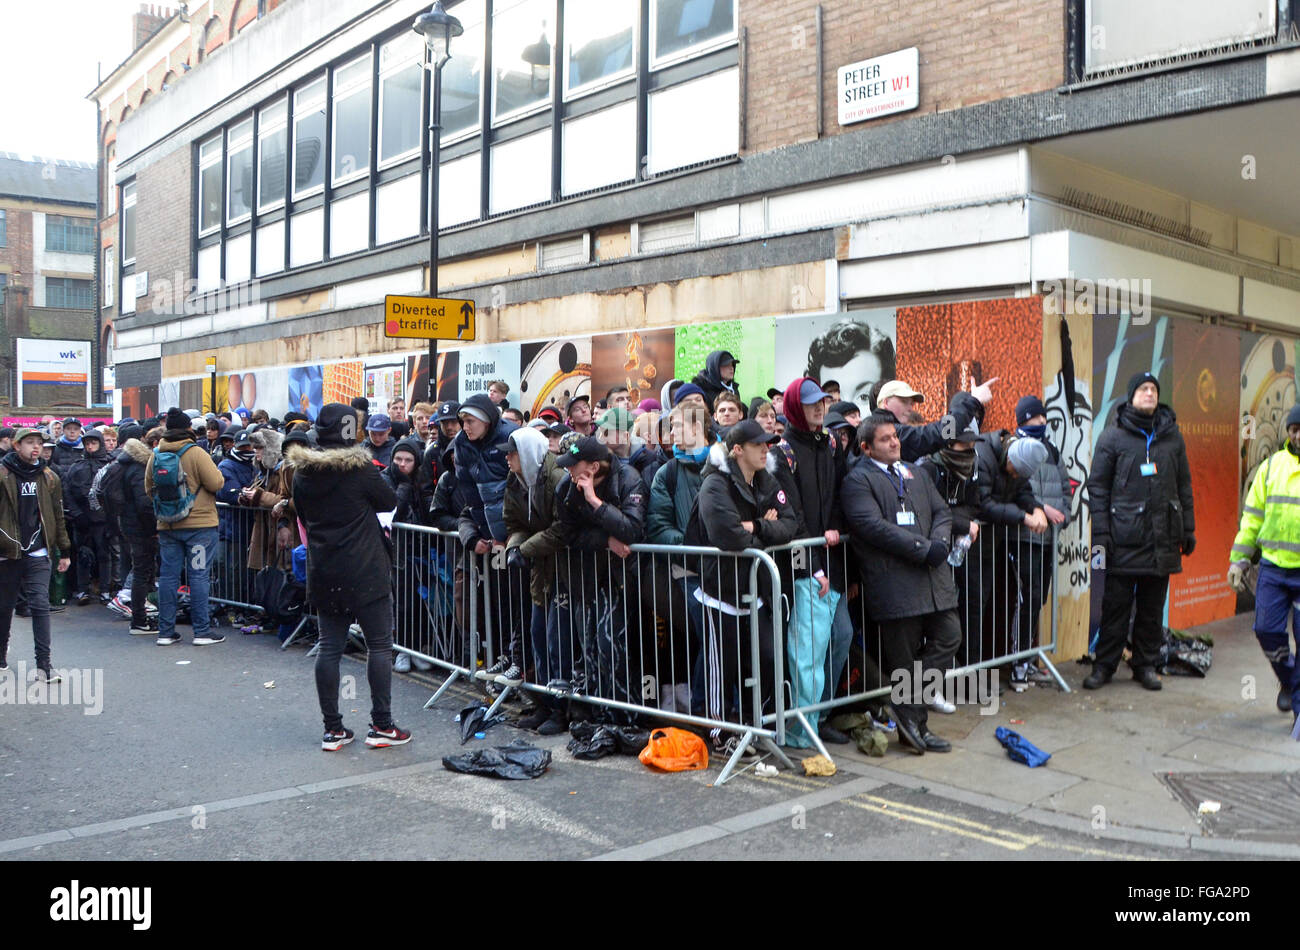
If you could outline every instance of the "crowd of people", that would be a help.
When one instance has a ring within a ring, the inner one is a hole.
[[[353,740],[338,711],[339,659],[351,635],[365,639],[373,707],[368,745],[401,745],[411,736],[392,721],[391,671],[409,669],[410,654],[392,649],[396,618],[413,616],[403,602],[431,600],[429,574],[410,582],[413,554],[392,544],[393,524],[438,529],[449,552],[451,621],[467,636],[490,625],[500,650],[480,673],[497,685],[542,684],[518,725],[558,735],[593,697],[602,716],[648,705],[709,720],[716,751],[733,751],[737,739],[721,724],[745,722],[749,670],[772,670],[772,611],[785,610],[787,639],[814,645],[822,692],[799,701],[828,701],[848,690],[851,644],[879,644],[867,661],[887,685],[894,670],[933,670],[1004,656],[1015,691],[1052,679],[1035,661],[1039,616],[1053,585],[1055,532],[1069,523],[1074,492],[1036,392],[1018,398],[1014,419],[987,418],[995,379],[958,393],[926,422],[927,396],[901,380],[876,380],[863,403],[844,400],[835,381],[804,376],[749,402],[740,399],[735,355],[719,350],[693,379],[669,379],[657,397],[632,404],[624,386],[546,406],[530,418],[509,404],[510,387],[501,380],[463,401],[326,405],[315,418],[184,411],[82,431],[77,419],[64,419],[56,432],[0,432],[4,482],[35,487],[1,492],[0,625],[7,645],[10,611],[21,590],[32,608],[51,571],[32,565],[51,548],[72,565],[74,602],[101,600],[130,615],[132,632],[174,645],[185,576],[194,644],[221,643],[209,605],[211,571],[225,584],[268,569],[302,577],[320,638],[316,675],[328,751]],[[1160,689],[1155,658],[1168,579],[1195,545],[1192,494],[1182,437],[1153,375],[1138,374],[1100,441],[1090,481],[1094,543],[1106,553],[1105,609],[1089,689],[1107,685],[1131,637],[1133,675],[1147,689]],[[818,539],[805,558],[781,561],[782,596],[716,557],[692,560],[632,545],[705,546],[732,554],[801,540]],[[916,753],[949,751],[950,743],[930,730],[928,713],[954,711],[947,697],[915,690],[885,706],[902,746]],[[492,597],[468,597],[470,561],[497,574]],[[850,741],[823,717],[815,728],[824,742]],[[37,635],[38,665],[49,668],[48,621]],[[1274,649],[1289,698],[1294,667]],[[756,689],[767,704],[780,677],[764,676]],[[652,663],[660,681],[647,693],[642,679]],[[760,657],[751,656],[750,626],[757,621]],[[147,599],[158,576],[157,611]]]

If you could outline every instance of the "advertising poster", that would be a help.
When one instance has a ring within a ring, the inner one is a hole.
[[[1033,393],[1042,396],[1043,297],[1026,297],[901,308],[897,312],[898,376],[927,398],[920,411],[926,422],[942,418],[952,395],[997,377],[981,430],[1015,428],[1014,405],[1022,395]]]
[[[1239,411],[1241,443],[1241,469],[1239,494],[1243,499],[1259,466],[1286,440],[1285,417],[1296,402],[1295,358],[1296,346],[1293,340],[1279,336],[1241,333],[1241,353]]]
[[[225,404],[222,408],[235,413],[242,409],[251,413],[259,409],[265,410],[273,417],[279,417],[288,411],[289,404],[287,396],[290,370],[282,368],[234,373],[218,378],[218,402],[221,398],[223,378],[225,385]]]
[[[563,414],[569,400],[580,394],[591,396],[592,354],[592,338],[572,338],[542,343],[523,344],[520,348],[521,377],[519,387],[519,407],[529,420],[545,406],[554,406]]]
[[[865,413],[870,406],[868,394],[877,381],[897,378],[897,323],[894,309],[876,309],[827,314],[783,316],[775,319],[775,373],[773,385],[782,390],[797,377],[808,376],[822,382],[833,379],[840,384],[843,398],[858,405]]]
[[[769,317],[677,327],[675,338],[676,347],[674,376],[688,382],[704,370],[708,354],[719,349],[732,353],[740,362],[736,375],[741,397],[746,405],[755,397],[766,397],[766,391],[775,384],[775,318]]]
[[[408,356],[405,361],[406,383],[406,401],[408,409],[416,403],[428,400],[428,354]],[[459,390],[459,366],[460,350],[444,351],[438,352],[438,376],[437,401],[458,400]]]
[[[291,410],[301,412],[314,422],[323,405],[323,390],[322,369],[318,364],[291,368],[288,373],[287,388],[289,406]]]
[[[598,400],[605,399],[609,390],[616,386],[627,386],[634,407],[643,399],[651,398],[659,400],[661,387],[673,377],[675,346],[675,330],[661,329],[597,335],[592,338],[592,373],[591,382],[593,397]]]
[[[390,402],[399,398],[405,400],[405,392],[403,384],[405,373],[404,363],[389,363],[385,364],[366,364],[362,396],[368,399],[372,407],[382,406],[386,409]]]
[[[503,380],[509,387],[507,399],[511,406],[518,408],[519,402],[520,368],[520,344],[515,342],[465,347],[459,350],[460,373],[459,401],[463,403],[470,396],[482,393],[486,394],[490,383],[495,380]]]
[[[1169,626],[1182,628],[1233,616],[1236,605],[1236,594],[1224,581],[1224,559],[1237,530],[1237,510],[1230,500],[1237,496],[1237,472],[1224,461],[1233,457],[1239,441],[1237,381],[1238,373],[1239,334],[1235,331],[1178,320],[1173,327],[1173,359],[1176,372],[1171,401],[1185,443],[1195,502],[1197,546],[1192,554],[1182,558],[1182,572],[1170,577]]]
[[[87,341],[78,341],[18,338],[16,342],[17,378],[17,401],[19,405],[81,407],[90,406],[90,385],[92,344]]]
[[[346,361],[322,365],[322,396],[324,404],[335,403],[349,404],[352,399],[362,396],[363,387],[364,365],[361,361]]]
[[[121,390],[121,410],[118,418],[133,418],[139,420],[158,415],[158,406],[159,386],[147,386],[145,387],[129,387]]]

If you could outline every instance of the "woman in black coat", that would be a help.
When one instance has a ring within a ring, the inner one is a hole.
[[[1085,688],[1098,689],[1113,677],[1128,638],[1129,618],[1136,600],[1137,612],[1132,628],[1133,650],[1130,662],[1135,678],[1148,690],[1162,688],[1154,667],[1158,664],[1163,611],[1170,575],[1181,571],[1181,555],[1191,554],[1195,544],[1192,486],[1185,445],[1172,408],[1159,402],[1159,382],[1151,373],[1139,373],[1129,382],[1127,402],[1118,406],[1111,423],[1098,440],[1088,481],[1093,546],[1104,549],[1106,574],[1100,635],[1092,674],[1084,682]]]
[[[322,408],[315,425],[321,451],[315,453],[295,443],[288,456],[296,468],[292,494],[295,509],[307,532],[307,597],[316,612],[320,629],[320,648],[314,669],[325,729],[322,748],[334,752],[352,740],[353,732],[344,727],[338,707],[339,665],[351,622],[355,620],[361,627],[368,649],[368,678],[372,699],[371,727],[365,743],[375,748],[408,743],[411,733],[396,726],[391,717],[391,658],[393,606],[391,589],[393,566],[390,544],[376,516],[395,510],[397,496],[374,464],[369,451],[355,442],[359,426],[355,409],[334,402]]]

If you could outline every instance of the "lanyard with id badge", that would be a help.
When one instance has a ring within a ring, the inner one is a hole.
[[[1154,430],[1146,436],[1146,462],[1140,465],[1140,474],[1144,477],[1150,477],[1157,475],[1157,465],[1150,460],[1150,448],[1154,439]]]
[[[916,522],[915,513],[907,509],[905,492],[903,486],[903,477],[900,473],[896,487],[900,509],[896,514],[896,523],[901,526],[914,526]],[[892,465],[885,471],[893,485],[895,476]]]

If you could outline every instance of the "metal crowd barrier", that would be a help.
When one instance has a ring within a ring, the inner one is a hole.
[[[255,572],[248,567],[253,527],[258,518],[270,519],[270,510],[218,502],[218,549],[217,560],[210,572],[210,602],[263,613],[263,608],[255,602],[253,587]],[[272,527],[271,537],[276,536]]]
[[[828,546],[824,538],[804,539],[768,551],[778,562],[788,591],[787,655],[775,658],[791,700],[783,715],[800,723],[808,743],[828,754],[808,717],[889,697],[917,671],[887,670],[887,640],[898,623],[873,621],[871,607],[873,583],[860,569],[846,533],[836,547]],[[979,539],[971,546],[961,567],[952,567],[958,594],[956,612],[961,634],[953,655],[941,668],[946,693],[951,682],[987,669],[1039,659],[1061,690],[1071,691],[1046,654],[1055,650],[1058,629],[1057,598],[1053,595],[1056,561],[1056,531],[1054,527],[1036,544],[1014,526],[981,524]],[[821,599],[813,573],[823,568],[838,599],[834,612]],[[1049,614],[1044,630],[1039,629],[1044,606]],[[762,722],[774,722],[776,713],[768,713]],[[970,691],[959,689],[960,698],[970,697]]]

